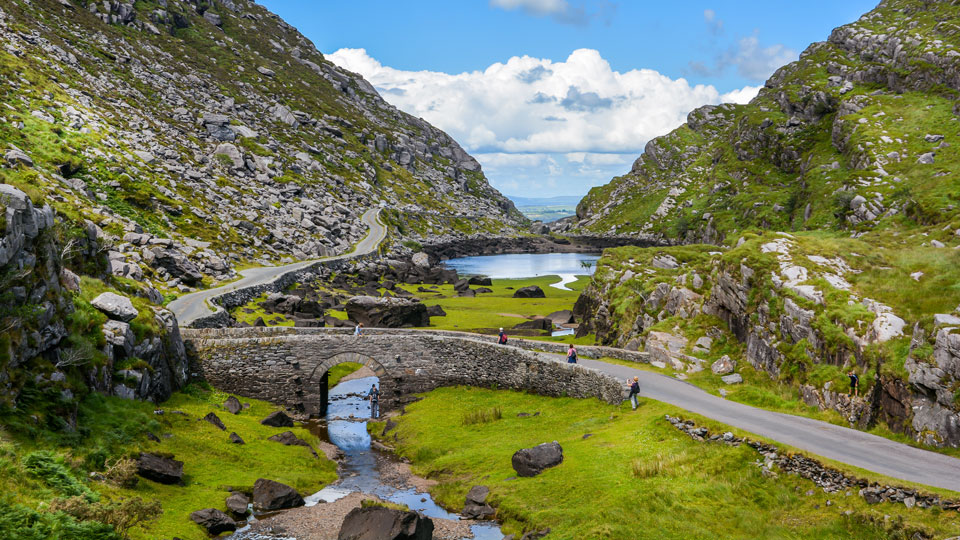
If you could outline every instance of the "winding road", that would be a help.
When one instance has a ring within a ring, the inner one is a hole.
[[[960,492],[960,459],[917,448],[860,431],[816,420],[756,408],[714,396],[688,383],[663,375],[622,365],[581,358],[580,364],[623,380],[638,376],[641,382],[641,395],[670,404],[754,434],[833,460],[898,479]],[[181,325],[188,326],[198,318],[214,313],[218,310],[211,301],[222,294],[240,288],[265,284],[288,272],[300,270],[322,261],[350,258],[372,253],[386,236],[386,228],[378,222],[379,207],[364,212],[362,219],[369,228],[369,234],[350,252],[343,255],[273,267],[252,268],[241,272],[242,279],[224,286],[186,295],[169,304],[168,308],[176,314]]]
[[[386,229],[378,220],[380,207],[368,209],[360,219],[368,226],[369,232],[351,251],[346,254],[272,267],[259,267],[240,271],[241,279],[220,287],[200,291],[182,296],[166,306],[176,315],[180,326],[189,326],[197,319],[215,313],[220,309],[212,303],[213,299],[227,292],[246,287],[267,283],[289,272],[301,270],[319,262],[352,258],[372,253],[386,237]]]
[[[626,366],[581,358],[579,363],[623,380],[636,376],[640,378],[641,395],[677,406],[694,413],[823,457],[898,479],[960,492],[960,459],[917,448],[864,432],[808,418],[764,410],[714,396],[693,385],[668,376]]]

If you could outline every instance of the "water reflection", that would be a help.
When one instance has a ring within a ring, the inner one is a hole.
[[[456,270],[460,275],[481,275],[496,279],[510,279],[552,275],[592,275],[600,254],[566,253],[548,253],[546,254],[514,254],[468,257],[457,258],[444,261],[445,266]],[[590,267],[585,267],[582,263],[587,263]]]

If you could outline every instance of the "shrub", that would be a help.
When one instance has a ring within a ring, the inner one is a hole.
[[[141,523],[154,519],[162,514],[162,508],[160,502],[155,500],[147,501],[138,497],[105,503],[92,503],[81,497],[73,497],[66,499],[55,499],[50,505],[50,510],[54,512],[62,512],[82,521],[93,521],[108,524],[125,539],[130,529]]]
[[[28,471],[62,494],[69,496],[81,496],[92,501],[98,499],[98,495],[92,491],[76,478],[67,466],[60,461],[50,451],[37,451],[29,454],[23,459],[23,465]]]
[[[487,423],[498,420],[502,418],[502,410],[500,406],[470,411],[463,414],[462,419],[462,425],[470,425],[474,424]]]
[[[79,522],[69,515],[58,512],[41,513],[18,504],[11,504],[0,501],[0,538],[6,538],[22,540],[53,540],[58,539],[85,540],[116,540],[120,538],[113,528],[103,523],[87,521]]]

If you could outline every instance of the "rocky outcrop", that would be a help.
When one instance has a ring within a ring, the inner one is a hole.
[[[358,296],[349,299],[346,303],[346,312],[350,320],[363,324],[368,327],[381,328],[429,327],[429,317],[426,306],[415,299],[393,298],[376,298],[369,296]]]
[[[548,468],[554,467],[562,463],[563,459],[563,451],[561,446],[555,441],[551,443],[544,443],[531,448],[527,448],[519,450],[513,455],[511,460],[513,468],[517,472],[518,476],[525,477],[532,477],[538,475]]]
[[[429,540],[433,538],[434,525],[432,520],[418,513],[393,509],[377,505],[354,508],[345,517],[338,535],[338,540]]]

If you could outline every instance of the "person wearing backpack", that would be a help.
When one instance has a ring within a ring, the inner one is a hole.
[[[567,363],[577,363],[577,352],[572,342],[569,346],[567,353]]]
[[[505,333],[503,328],[501,327],[499,331],[498,344],[503,345],[507,344],[507,336]]]
[[[368,393],[368,398],[370,402],[371,409],[370,418],[379,418],[379,397],[380,393],[378,389],[374,383]]]
[[[633,410],[636,410],[638,406],[638,402],[639,386],[638,377],[635,375],[630,385],[629,396]]]

